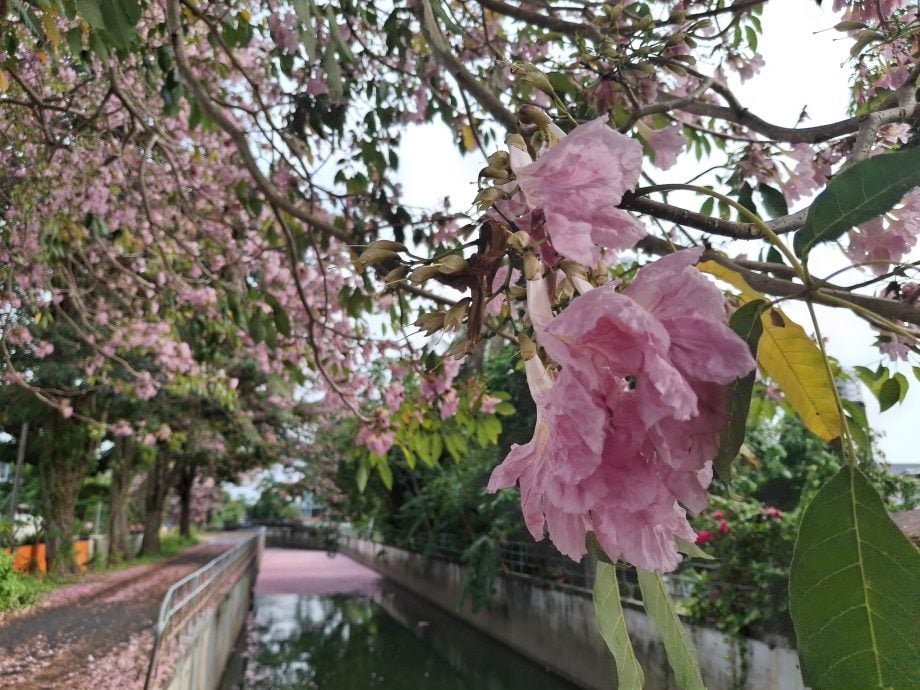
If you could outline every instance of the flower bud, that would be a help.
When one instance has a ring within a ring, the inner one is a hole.
[[[527,147],[526,143],[524,139],[520,134],[516,133],[511,133],[506,136],[505,142],[507,146],[514,146],[514,147],[527,152]]]
[[[468,269],[469,265],[465,259],[460,255],[454,253],[443,258],[440,262],[439,267],[440,273],[448,275],[452,275],[460,273]]]
[[[551,96],[555,94],[554,89],[545,74],[533,64],[525,62],[519,62],[512,65],[511,70],[512,74],[518,76],[522,81]]]
[[[518,111],[518,117],[525,123],[530,123],[542,126],[551,125],[553,121],[543,109],[530,105],[523,105]]]
[[[389,287],[403,281],[406,277],[408,273],[408,267],[404,266],[400,266],[388,272],[384,279],[384,283]]]
[[[531,252],[526,252],[523,256],[524,271],[525,277],[528,281],[533,280],[538,280],[542,278],[543,266],[539,258]]]
[[[510,165],[510,154],[506,151],[498,151],[488,156],[487,161],[489,166],[500,169],[508,169]]]
[[[448,331],[454,331],[459,330],[467,313],[470,302],[470,298],[464,298],[451,307],[446,313],[444,317],[444,329]]]
[[[414,324],[426,332],[426,335],[431,335],[444,327],[446,313],[442,311],[435,311],[433,312],[423,313],[418,316]]]
[[[508,240],[508,245],[514,249],[523,250],[531,246],[532,242],[531,236],[525,230],[520,230],[513,233]]]
[[[408,279],[414,283],[422,283],[431,278],[437,276],[440,272],[440,266],[436,265],[424,265],[414,270],[408,275]]]
[[[480,208],[482,210],[488,209],[497,202],[507,197],[507,193],[503,190],[497,187],[490,187],[480,191],[477,195],[474,201]]]
[[[403,243],[385,239],[379,239],[369,244],[366,251],[375,248],[384,249],[395,252],[403,252],[407,250],[406,246]]]
[[[519,344],[522,356],[525,361],[529,360],[537,356],[537,347],[533,340],[532,340],[525,334],[522,333],[518,335]]]
[[[357,262],[365,267],[398,258],[398,254],[394,251],[378,247],[371,246],[358,257]]]
[[[497,168],[490,165],[480,170],[479,175],[480,178],[484,177],[489,179],[498,180],[503,182],[509,180],[511,176],[509,171],[507,169]]]

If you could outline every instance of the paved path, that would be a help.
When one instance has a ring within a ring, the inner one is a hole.
[[[324,551],[266,548],[263,555],[255,590],[255,596],[281,594],[308,594],[323,595],[357,593],[370,593],[380,585],[382,578],[378,573],[340,554],[330,556]]]
[[[22,690],[128,690],[142,688],[153,637],[153,629],[163,595],[172,583],[203,565],[228,548],[239,536],[229,535],[192,548],[173,558],[156,563],[131,567],[116,572],[87,577],[84,581],[54,591],[38,606],[25,612],[0,619],[0,688]]]

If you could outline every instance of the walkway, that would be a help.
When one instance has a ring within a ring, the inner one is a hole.
[[[19,690],[130,690],[142,688],[153,637],[153,629],[163,595],[172,583],[216,557],[239,537],[231,534],[192,548],[171,559],[95,576],[90,575],[82,582],[55,590],[38,606],[26,612],[0,620],[0,687]]]

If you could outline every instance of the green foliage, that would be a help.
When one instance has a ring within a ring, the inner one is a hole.
[[[795,625],[804,681],[813,687],[920,688],[920,637],[911,633],[920,617],[920,553],[890,520],[881,499],[865,476],[855,468],[845,467],[821,489],[805,511],[790,572],[790,606]]]
[[[0,613],[28,606],[38,601],[43,594],[53,587],[52,579],[29,576],[13,570],[13,557],[0,551]]]
[[[212,520],[212,524],[214,528],[219,529],[231,528],[239,526],[246,516],[247,506],[243,501],[231,499],[229,496],[225,495],[219,509],[215,511]]]
[[[302,515],[296,506],[292,503],[290,495],[283,495],[281,491],[276,487],[268,484],[262,491],[258,499],[248,510],[249,517],[258,521],[274,521],[285,522],[299,519]]]
[[[701,675],[695,647],[689,638],[677,613],[660,574],[638,570],[638,582],[641,590],[644,608],[657,627],[666,651],[669,663],[674,672],[679,687],[685,690],[705,690]]]
[[[886,213],[899,202],[906,193],[920,184],[920,148],[910,148],[905,150],[866,159],[832,178],[826,189],[815,200],[809,209],[805,224],[795,235],[794,248],[797,255],[803,258],[817,244],[836,240],[853,227]]]
[[[729,384],[728,393],[729,405],[727,422],[721,433],[718,453],[713,462],[714,469],[720,478],[727,483],[731,480],[732,465],[744,441],[746,429],[746,422],[750,409],[755,377],[755,370],[748,375]],[[732,316],[729,325],[749,346],[752,355],[756,360],[758,344],[763,332],[761,315],[766,306],[765,300],[753,300],[740,307]]]
[[[686,613],[690,619],[712,626],[730,635],[760,637],[772,634],[791,636],[792,628],[788,615],[787,592],[788,567],[791,560],[795,535],[795,519],[754,500],[739,501],[723,498],[713,498],[712,510],[694,520],[703,548],[716,559],[681,573],[689,582],[691,594],[685,602]]]
[[[644,673],[636,657],[629,635],[621,603],[615,565],[598,561],[593,596],[596,618],[601,635],[614,657],[617,671],[617,685],[621,688],[642,688],[644,684]]]
[[[837,452],[805,429],[800,420],[792,415],[783,415],[776,421],[762,421],[748,429],[747,443],[753,452],[749,462],[738,467],[731,491],[717,483],[713,490],[724,494],[713,498],[710,510],[693,521],[694,528],[701,534],[702,547],[716,558],[680,575],[689,581],[691,592],[686,604],[686,614],[693,620],[716,627],[730,635],[760,637],[778,633],[792,640],[794,633],[788,607],[788,576],[801,510],[839,470],[841,461]],[[915,480],[890,474],[880,464],[867,460],[862,463],[862,471],[883,496],[890,510],[914,508],[920,498],[920,487]]]

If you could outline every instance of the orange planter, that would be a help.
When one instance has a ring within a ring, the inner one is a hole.
[[[46,573],[47,567],[46,546],[43,542],[39,544],[17,546],[13,551],[13,568],[17,571],[27,573],[33,572]],[[79,540],[74,542],[75,562],[82,572],[87,569],[90,558],[90,540]],[[3,549],[4,553],[10,554],[10,549]]]

